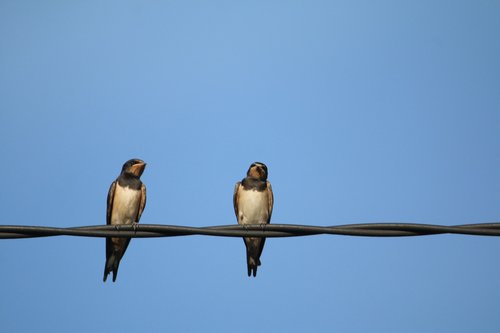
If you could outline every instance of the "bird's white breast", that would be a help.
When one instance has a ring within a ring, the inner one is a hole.
[[[243,224],[265,224],[268,222],[269,214],[268,200],[267,196],[267,192],[260,192],[256,190],[239,190],[238,207],[238,223]]]
[[[111,224],[129,224],[133,223],[138,214],[139,206],[141,198],[141,191],[131,189],[127,187],[116,186],[113,203],[113,206],[111,218]]]

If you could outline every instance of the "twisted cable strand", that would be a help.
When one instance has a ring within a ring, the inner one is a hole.
[[[0,226],[0,239],[13,239],[58,236],[106,237],[123,237],[140,238],[186,236],[195,235],[231,237],[292,237],[318,235],[322,234],[335,235],[377,237],[390,237],[419,236],[443,234],[454,234],[484,236],[500,236],[500,223],[484,223],[449,226],[411,223],[366,223],[364,224],[352,224],[328,226],[297,225],[287,224],[249,225],[244,226],[238,225],[228,225],[197,227],[171,225],[149,224],[111,226],[105,225],[73,227],[62,228],[58,227],[11,225]]]

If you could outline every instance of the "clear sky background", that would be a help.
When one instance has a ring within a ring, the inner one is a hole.
[[[201,226],[236,224],[232,203],[233,187],[254,160],[267,163],[275,197],[272,223],[323,225],[380,222],[410,222],[448,225],[500,221],[500,1],[4,1],[0,2],[0,143],[2,185],[0,189],[1,223],[65,227],[105,224],[106,192],[127,159],[137,156],[149,163],[142,178],[148,189],[148,201],[141,223]],[[408,238],[382,238],[319,236],[267,240],[257,278],[246,277],[245,249],[242,239],[197,236],[132,240],[120,266],[117,282],[102,283],[106,242],[100,238],[60,237],[0,241],[0,319],[2,332],[498,332],[500,328],[500,238],[448,235]]]

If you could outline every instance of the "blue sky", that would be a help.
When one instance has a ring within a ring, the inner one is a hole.
[[[327,225],[379,222],[410,222],[448,225],[500,221],[500,198],[500,2],[491,1],[0,1],[0,154],[2,224],[38,225],[63,227],[105,224],[106,192],[127,159],[138,156],[149,164],[142,178],[148,189],[148,201],[141,223],[200,226],[236,224],[232,204],[233,187],[254,160],[267,163],[275,197],[272,223]],[[0,318],[4,332],[87,332],[91,331],[124,332],[277,332],[332,332],[497,332],[500,328],[500,238],[442,235],[410,238],[382,238],[319,236],[267,240],[257,278],[247,278],[243,240],[200,236],[133,240],[120,266],[117,283],[102,282],[105,253],[104,238],[62,237],[0,241],[1,283]]]

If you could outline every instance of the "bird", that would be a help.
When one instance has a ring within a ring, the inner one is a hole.
[[[140,219],[146,204],[146,186],[141,182],[140,178],[147,164],[141,159],[131,159],[124,163],[120,175],[112,183],[109,189],[107,199],[107,208],[106,221],[107,225],[113,225],[118,227],[120,225],[133,225],[135,228]],[[112,271],[113,275],[113,281],[115,283],[120,262],[130,242],[130,238],[106,237],[106,260],[103,281],[106,282],[108,276]]]
[[[271,183],[267,180],[268,174],[267,166],[263,163],[259,162],[253,162],[250,166],[247,172],[247,176],[235,185],[233,197],[233,204],[238,224],[243,225],[259,224],[263,226],[270,223],[273,207],[274,198]],[[261,264],[260,259],[266,239],[262,237],[243,237],[246,248],[247,260],[247,270],[248,276],[256,277],[257,269]]]

